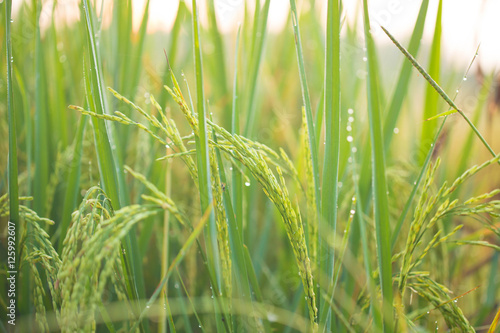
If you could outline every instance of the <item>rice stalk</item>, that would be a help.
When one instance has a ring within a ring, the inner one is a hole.
[[[447,103],[452,109],[451,111],[447,111],[426,120],[430,120],[457,112],[461,115],[493,157],[497,156],[496,154],[475,126],[465,114],[453,101],[444,91],[432,78],[425,70],[407,50],[383,27],[381,27],[387,35],[391,40],[405,56],[411,63],[422,75],[434,89]]]

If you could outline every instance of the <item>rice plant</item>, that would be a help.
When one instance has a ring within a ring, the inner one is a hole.
[[[427,0],[422,0],[408,44],[399,32],[381,27],[392,46],[380,46],[374,35],[376,24],[367,0],[358,2],[357,22],[348,20],[344,2],[331,0],[319,3],[291,0],[286,26],[278,32],[270,31],[270,1],[241,2],[243,21],[228,32],[221,29],[221,3],[213,0],[180,2],[169,32],[147,32],[152,2],[145,0],[137,29],[133,29],[134,1],[55,1],[25,0],[13,14],[11,0],[1,2],[2,62],[7,71],[0,83],[0,130],[6,139],[0,145],[0,215],[3,251],[1,273],[2,332],[453,332],[498,331],[499,317],[500,189],[497,185],[500,156],[494,136],[499,109],[494,71],[485,74],[474,51],[469,66],[446,66],[441,53],[443,0],[433,13]],[[435,28],[430,48],[421,42],[425,23]],[[469,94],[478,89],[472,110],[463,104],[461,95]],[[59,20],[69,7],[80,15],[72,21]],[[397,59],[398,66],[387,67],[387,58]]]

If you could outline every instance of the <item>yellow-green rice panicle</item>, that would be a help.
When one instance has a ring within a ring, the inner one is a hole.
[[[289,195],[286,186],[281,169],[278,167],[277,169],[282,189],[283,196],[282,197],[283,202],[280,206],[284,208],[284,212],[286,216],[283,216],[285,220],[285,224],[288,224],[287,232],[291,241],[299,268],[299,272],[302,280],[309,310],[310,320],[313,327],[313,331],[317,330],[317,324],[315,321],[317,316],[316,299],[314,291],[315,290],[312,271],[310,260],[308,256],[307,248],[302,224],[297,215],[289,199]]]
[[[309,235],[309,239],[310,257],[312,262],[316,264],[318,237],[318,226],[317,205],[313,177],[314,177],[313,172],[312,162],[309,145],[309,136],[307,132],[307,121],[304,108],[302,108],[302,119],[301,138],[303,157],[301,158],[305,161],[306,181],[306,190],[307,212],[307,219]]]
[[[226,213],[223,198],[223,190],[221,180],[219,174],[219,168],[213,147],[211,148],[209,154],[209,159],[211,170],[212,186],[213,190],[215,214],[217,229],[217,239],[219,246],[219,250],[221,258],[222,270],[222,276],[225,286],[226,297],[231,297],[232,293],[232,286],[231,257]]]

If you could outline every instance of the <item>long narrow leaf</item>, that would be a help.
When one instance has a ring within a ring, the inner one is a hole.
[[[376,231],[378,265],[381,291],[382,289],[382,303],[384,330],[386,332],[392,332],[394,328],[394,322],[392,312],[393,304],[391,250],[390,242],[391,240],[391,233],[389,221],[389,212],[388,191],[385,167],[385,155],[382,131],[381,116],[378,85],[378,77],[376,69],[375,46],[370,30],[370,20],[368,12],[368,0],[363,0],[365,42],[367,51],[367,67],[368,75],[367,79],[368,109],[371,144],[372,172],[373,206]]]
[[[255,106],[258,74],[260,69],[263,51],[267,28],[268,14],[269,12],[270,0],[266,0],[261,10],[259,3],[256,3],[256,14],[254,18],[253,36],[254,40],[251,46],[249,74],[250,76],[248,86],[249,93],[246,99],[247,100],[246,109],[247,114],[244,132],[243,132],[245,136],[250,137],[253,131],[255,120],[258,116]]]
[[[93,117],[94,136],[98,160],[102,186],[105,191],[111,200],[112,205],[114,209],[124,206],[127,202],[125,185],[123,181],[123,172],[121,167],[117,164],[116,155],[116,145],[112,144],[113,140],[111,124],[106,124],[104,120]],[[88,0],[83,0],[82,4],[86,30],[88,51],[89,55],[88,59],[87,84],[87,101],[91,111],[101,115],[106,114],[104,93],[99,53],[95,40],[94,23],[92,8]],[[138,255],[139,255],[137,240],[134,234],[136,229],[132,227],[124,242],[124,267],[128,273],[125,277],[128,285],[129,297],[133,299],[138,299],[144,297],[144,284],[142,272]]]
[[[321,241],[322,237],[319,237],[320,243],[319,250],[320,266],[320,274],[325,274],[328,280],[325,284],[333,295],[334,289],[335,246],[330,246],[326,244],[335,244],[337,225],[338,187],[340,147],[340,119],[341,115],[340,108],[340,39],[340,5],[338,0],[329,0],[327,12],[327,28],[326,39],[324,89],[325,149],[325,157],[324,161],[321,205],[322,217],[319,227],[319,235],[328,235],[325,242]],[[331,308],[325,304],[325,300],[321,298],[320,322],[329,330],[330,324],[328,319]],[[314,138],[314,133],[309,139]]]
[[[16,125],[16,115],[14,112],[12,66],[13,68],[13,61],[11,39],[11,22],[12,0],[7,0],[5,5],[6,41],[7,87],[7,101],[8,115],[9,137],[8,175],[9,201],[9,222],[16,224],[16,239],[20,240],[21,227],[19,223],[18,176],[17,146]],[[8,270],[15,270],[15,268],[13,267]]]
[[[442,0],[439,3],[435,26],[433,41],[430,54],[429,69],[429,74],[436,82],[440,82],[440,68],[441,46],[441,41],[442,29],[441,25],[442,17]],[[426,85],[426,90],[424,110],[424,119],[427,119],[436,114],[437,112],[439,101],[439,96],[435,90],[430,85]],[[430,122],[426,121],[422,125],[419,151],[427,151],[430,145],[436,129],[437,123],[435,122]],[[420,156],[420,162],[423,162],[424,156]]]
[[[416,60],[384,27],[381,27],[387,35],[391,40],[405,56],[412,64],[447,103],[451,108],[460,114],[469,125],[481,141],[491,154],[495,158],[496,154],[475,126],[470,120],[463,112],[444,91],[430,76]],[[444,116],[450,113],[446,112],[439,116]]]
[[[213,203],[213,199],[210,171],[208,139],[203,78],[202,54],[201,51],[198,9],[196,0],[192,0],[192,6],[193,14],[192,18],[193,38],[193,45],[195,65],[196,79],[197,106],[198,120],[197,152],[198,176],[201,205],[202,211],[209,211],[208,235],[206,235],[205,239],[207,243],[207,256],[210,263],[209,269],[213,271],[211,275],[215,276],[216,287],[212,285],[214,292],[220,291],[214,296],[219,298],[219,294],[222,289],[220,259],[219,251],[217,243],[217,230],[215,216],[212,207]],[[216,315],[216,320],[218,329],[222,326],[220,315]]]
[[[63,212],[61,224],[59,232],[60,232],[58,246],[59,253],[62,253],[64,239],[71,220],[71,215],[77,206],[77,201],[79,190],[81,167],[81,160],[83,152],[83,141],[86,124],[88,121],[88,116],[82,115],[80,120],[75,138],[73,158],[68,176],[68,180],[65,194],[65,198],[63,206]]]
[[[396,86],[394,94],[387,112],[384,124],[384,146],[386,151],[389,149],[390,143],[394,133],[394,129],[397,123],[404,98],[406,97],[411,76],[412,67],[410,62],[404,62],[402,66]],[[419,12],[408,48],[409,54],[417,55],[420,46],[428,10],[429,0],[423,0]]]

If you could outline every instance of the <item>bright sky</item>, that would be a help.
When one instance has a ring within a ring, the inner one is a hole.
[[[473,56],[480,42],[479,58],[483,66],[490,68],[500,68],[500,0],[443,0],[443,31],[442,40],[444,57],[463,64],[467,64]],[[371,19],[384,26],[400,39],[409,35],[412,31],[421,2],[417,0],[369,0]],[[244,0],[214,0],[220,26],[225,31],[236,29],[237,23],[242,20],[243,14]],[[178,5],[178,0],[151,0],[150,21],[149,29],[169,29]],[[286,23],[287,14],[289,9],[289,0],[272,0],[269,21],[270,29],[275,31],[283,28]],[[424,39],[428,41],[432,38],[437,10],[439,0],[430,0],[429,13],[426,26]],[[352,21],[357,13],[356,7],[362,4],[361,0],[348,0],[344,2],[346,16]],[[378,29],[374,29],[378,43],[390,43],[387,37]],[[141,13],[146,0],[134,0],[137,14]],[[326,0],[316,0],[319,11],[325,7]],[[200,10],[203,14],[205,1],[200,1]],[[297,1],[305,5],[310,4],[306,1]]]
[[[462,65],[468,63],[474,54],[478,44],[481,43],[479,58],[482,65],[491,69],[500,67],[500,0],[443,0],[443,33],[442,38],[444,59],[452,59]],[[370,12],[373,21],[383,25],[400,40],[407,36],[411,33],[421,2],[420,0],[369,0]],[[170,30],[175,17],[179,0],[150,0],[150,6],[148,30]],[[219,23],[222,30],[228,32],[236,28],[238,22],[242,21],[244,0],[214,0]],[[289,5],[289,0],[271,0],[269,22],[270,30],[275,31],[283,28],[286,21]],[[424,38],[427,43],[432,37],[437,9],[438,0],[430,0],[429,12]],[[63,16],[68,19],[78,13],[76,6],[79,0],[58,0]],[[344,0],[345,12],[351,23],[357,12],[356,7],[361,5],[362,0]],[[145,0],[133,0],[134,8],[134,26],[138,27],[143,11]],[[387,37],[378,29],[374,29],[378,43],[390,43]],[[53,0],[44,2],[43,12],[50,13]],[[324,13],[326,0],[317,0],[317,9]],[[198,1],[201,13],[204,13],[205,1]],[[110,0],[97,0],[99,6],[102,1],[106,4],[111,4]],[[304,5],[310,4],[307,0],[298,1]],[[14,6],[18,7],[21,1],[14,1]],[[41,20],[42,25],[44,19],[50,15],[42,15]],[[186,1],[190,7],[191,1]]]

